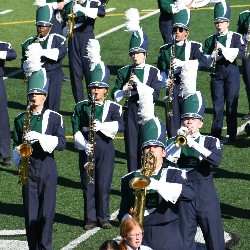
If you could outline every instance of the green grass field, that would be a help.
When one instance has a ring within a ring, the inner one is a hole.
[[[68,138],[65,151],[55,153],[59,172],[56,215],[54,225],[53,244],[55,250],[62,249],[75,249],[98,250],[103,241],[117,237],[119,233],[118,223],[116,219],[111,222],[114,226],[112,230],[100,230],[91,236],[82,229],[83,221],[83,203],[78,166],[78,153],[74,146],[73,139]],[[239,239],[238,244],[230,249],[239,250],[248,250],[250,242],[249,238],[250,218],[249,202],[250,158],[249,149],[250,141],[242,131],[238,137],[238,141],[233,145],[223,145],[223,160],[219,169],[215,170],[214,177],[221,204],[224,227],[225,231],[235,234]],[[36,35],[35,18],[35,8],[32,0],[1,0],[0,12],[7,10],[14,10],[6,14],[0,14],[0,40],[10,42],[18,54],[18,58],[14,61],[6,63],[6,75],[20,68],[21,52],[21,43],[31,36]],[[26,240],[25,236],[3,236],[3,230],[24,230],[24,220],[21,193],[21,188],[18,184],[17,170],[14,166],[8,167],[0,166],[0,249],[11,249],[2,247],[3,240],[17,240],[22,241]],[[110,86],[112,88],[119,68],[132,62],[128,54],[128,47],[130,36],[123,28],[100,38],[102,60],[108,65],[111,72]],[[138,8],[139,12],[144,15],[157,9],[157,0],[110,0],[106,8],[116,8],[104,18],[96,20],[95,35],[99,35],[125,22],[124,17],[125,10],[131,7]],[[5,80],[7,90],[10,121],[12,130],[14,117],[20,112],[24,111],[26,103],[26,87],[23,83],[23,74],[18,74]],[[215,32],[213,25],[213,9],[207,8],[192,10],[192,15],[189,39],[203,43],[207,36]],[[115,140],[116,154],[116,163],[111,193],[110,212],[115,214],[119,206],[120,198],[119,187],[121,178],[127,171],[123,140],[121,138],[121,133]],[[156,65],[159,48],[163,44],[158,27],[158,13],[141,21],[141,26],[148,36],[149,40],[149,51],[147,63]],[[212,109],[209,86],[210,78],[208,70],[198,72],[197,87],[205,96],[207,106],[202,133],[209,133],[212,120]],[[67,136],[72,136],[70,118],[75,104],[73,100],[70,83],[66,81],[63,85],[60,112],[64,117]],[[250,7],[249,2],[244,0],[227,0],[232,7],[231,14],[230,30],[236,31],[237,22],[239,13]],[[248,111],[248,105],[243,81],[241,79],[241,86],[238,113],[238,127],[246,123],[241,119]],[[156,104],[156,113],[164,122],[163,95],[164,91]],[[63,63],[65,75],[69,78],[68,60],[66,57]],[[77,238],[81,243],[74,247],[74,243]]]

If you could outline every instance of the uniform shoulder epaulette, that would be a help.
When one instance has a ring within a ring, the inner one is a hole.
[[[56,33],[52,33],[51,35],[50,33],[50,36],[55,37],[59,37],[65,41],[66,41],[66,38],[65,37],[61,35]]]
[[[22,116],[26,114],[26,111],[24,111],[20,113],[15,116],[15,119],[18,119]]]
[[[160,49],[168,47],[168,46],[173,44],[169,43],[166,43],[168,44],[165,44],[161,46],[160,45]]]
[[[201,46],[202,46],[202,43],[195,41],[191,41],[193,40],[189,41],[190,43],[197,44]]]
[[[117,71],[120,71],[124,69],[129,68],[131,65],[132,64],[124,66]]]
[[[25,40],[22,44],[22,45],[27,43],[29,40],[37,38],[35,37],[37,36],[33,36]]]
[[[242,12],[238,15],[247,14],[245,13],[250,13],[250,10],[246,10]]]
[[[217,34],[215,33],[207,37],[206,38],[205,40],[210,38],[214,36],[215,35]]]
[[[107,102],[111,102],[110,103],[119,107],[122,106],[116,102],[115,102],[111,100],[107,100]]]
[[[146,67],[146,65],[149,66],[151,68],[153,68],[157,70],[160,70],[158,68],[154,66],[149,64],[145,64]]]
[[[141,171],[139,169],[128,173],[122,177],[122,179],[128,176],[132,175],[137,172],[139,173]]]

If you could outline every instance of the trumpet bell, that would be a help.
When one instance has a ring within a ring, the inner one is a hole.
[[[182,135],[179,135],[175,137],[174,142],[177,146],[178,147],[183,147],[187,145],[187,138],[186,137]]]
[[[24,144],[19,145],[17,149],[18,154],[22,157],[29,157],[32,153],[32,146],[31,148],[30,144],[26,143],[22,143]]]
[[[136,190],[141,189],[143,189],[147,187],[150,183],[151,182],[149,177],[141,175],[142,176],[135,177],[130,180],[129,184],[131,188]]]

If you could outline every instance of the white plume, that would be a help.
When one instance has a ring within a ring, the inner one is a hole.
[[[41,7],[46,5],[46,0],[35,0],[37,1],[32,4],[36,6],[37,6],[37,8]]]
[[[37,71],[41,69],[41,65],[42,48],[40,44],[41,43],[33,43],[28,46],[28,49],[25,54],[27,57],[27,61],[26,59],[27,65],[26,73],[30,74],[35,71]]]
[[[87,56],[85,56],[89,59],[90,63],[90,71],[93,71],[95,69],[96,65],[100,63],[101,62],[100,49],[100,45],[98,40],[96,39],[89,39],[89,41],[87,45]]]
[[[181,90],[180,94],[184,99],[193,94],[196,92],[196,84],[197,76],[198,64],[198,60],[187,60],[189,61],[185,61],[185,63],[183,67],[180,75],[181,81],[181,86],[180,86],[182,90]]]
[[[140,16],[138,11],[139,10],[135,8],[131,8],[129,9],[125,12],[125,16],[126,20],[127,20],[126,25],[127,30],[124,31],[128,31],[131,35],[135,32],[140,29],[139,23],[140,21],[139,22]]]
[[[154,90],[149,86],[145,84],[139,82],[138,84],[137,82],[137,89],[139,97],[138,104],[139,104],[138,111],[139,119],[139,124],[144,124],[149,120],[155,117],[154,112],[153,94]]]

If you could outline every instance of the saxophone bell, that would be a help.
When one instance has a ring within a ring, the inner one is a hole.
[[[130,180],[129,184],[131,188],[135,190],[135,196],[134,207],[130,208],[130,215],[135,219],[141,223],[141,225],[143,225],[144,215],[145,206],[146,202],[146,196],[147,192],[146,188],[150,183],[150,176],[152,176],[156,168],[157,158],[156,154],[154,152],[150,151],[144,155],[142,167],[140,171],[140,175],[135,177]]]

